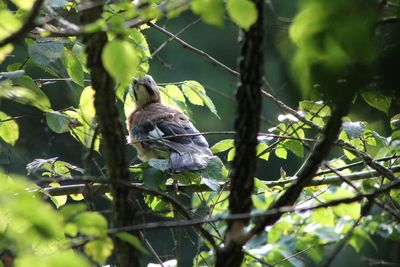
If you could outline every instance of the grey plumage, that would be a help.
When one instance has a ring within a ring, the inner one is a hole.
[[[147,75],[143,78],[135,79],[134,86],[134,91],[137,107],[128,118],[127,123],[128,132],[129,132],[128,142],[132,143],[138,152],[138,157],[143,161],[147,161],[151,159],[169,159],[171,164],[172,171],[177,172],[181,172],[187,170],[198,170],[206,168],[208,162],[213,156],[208,144],[206,140],[183,113],[171,106],[165,104],[161,102],[161,96],[156,84],[151,76]],[[175,136],[177,135],[191,135],[189,136]],[[148,140],[141,142],[136,141]],[[164,138],[170,136],[170,138]]]

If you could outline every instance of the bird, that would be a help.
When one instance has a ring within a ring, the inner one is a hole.
[[[204,136],[197,130],[188,117],[179,110],[167,104],[163,103],[160,91],[154,79],[149,74],[143,77],[133,79],[133,95],[135,99],[136,107],[134,111],[129,115],[126,122],[129,135],[127,136],[128,143],[133,145],[137,152],[138,158],[142,161],[146,162],[152,159],[169,159],[170,171],[178,173],[188,170],[201,170],[206,168],[210,159],[214,157]]]

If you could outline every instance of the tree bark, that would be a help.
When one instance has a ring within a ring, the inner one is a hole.
[[[112,186],[113,202],[113,219],[114,227],[121,227],[133,224],[135,211],[135,208],[128,204],[129,190],[130,189],[117,181],[129,181],[129,173],[125,150],[125,140],[116,105],[114,87],[114,81],[106,71],[102,63],[101,58],[102,51],[107,42],[107,36],[105,32],[97,32],[84,37],[83,41],[86,45],[87,63],[90,73],[93,87],[95,91],[95,97],[94,104],[96,111],[96,117],[102,138],[103,153],[107,169],[107,175],[110,180]],[[122,267],[131,267],[140,266],[139,261],[139,252],[131,245],[117,238],[114,240],[117,257],[117,266]],[[91,23],[101,18],[103,6],[99,6],[88,9],[82,12],[81,19],[83,24]]]
[[[256,147],[258,143],[257,137],[260,124],[260,117],[262,106],[262,99],[261,90],[263,82],[264,66],[264,49],[263,45],[264,27],[263,15],[264,5],[264,0],[253,0],[258,12],[258,17],[256,23],[247,31],[243,32],[243,41],[239,63],[240,79],[236,99],[238,104],[235,125],[236,134],[235,137],[235,143],[236,153],[234,158],[231,179],[231,191],[229,199],[229,206],[230,214],[247,213],[251,212],[252,204],[251,197],[254,186],[253,178],[256,170],[257,155],[256,154]],[[245,219],[244,220],[228,221],[228,228],[224,243],[224,248],[217,250],[216,266],[220,267],[225,266],[240,266],[243,260],[244,256],[242,249],[242,241],[244,234],[244,229],[249,220]]]

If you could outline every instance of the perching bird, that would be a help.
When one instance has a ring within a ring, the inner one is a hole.
[[[143,161],[147,161],[151,159],[169,159],[172,172],[181,172],[185,170],[197,170],[204,169],[207,165],[209,159],[214,158],[206,140],[192,124],[187,116],[172,106],[162,103],[160,92],[154,79],[150,75],[146,75],[142,78],[136,78],[133,82],[133,93],[136,100],[136,108],[130,115],[127,120],[127,128],[129,133],[128,142],[136,148],[139,159]],[[184,134],[195,134],[190,136],[182,136],[160,139],[167,136],[181,135]],[[148,140],[150,141],[137,142],[142,140]],[[148,139],[156,139],[151,141]]]

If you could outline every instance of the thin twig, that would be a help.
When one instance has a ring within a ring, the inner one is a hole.
[[[173,39],[175,41],[183,47],[190,50],[195,53],[201,56],[210,62],[217,66],[218,66],[229,73],[235,75],[233,76],[239,77],[239,73],[236,71],[230,68],[214,58],[205,52],[191,45],[184,41],[165,29],[151,22],[146,23],[153,28],[166,35]]]

